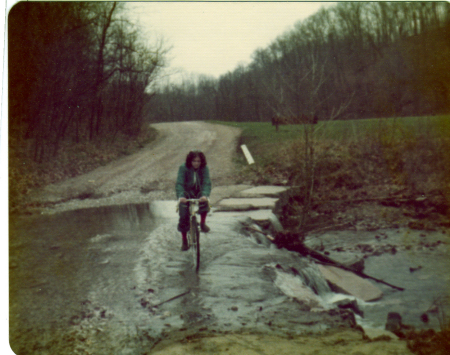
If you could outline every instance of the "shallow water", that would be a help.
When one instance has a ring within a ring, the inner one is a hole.
[[[418,329],[432,328],[436,330],[441,329],[442,313],[431,312],[427,313],[429,321],[425,324],[420,317],[438,300],[440,312],[444,312],[448,323],[450,314],[450,261],[449,256],[450,240],[448,231],[424,231],[401,228],[399,229],[386,229],[374,231],[333,231],[317,236],[310,236],[306,242],[309,247],[324,246],[326,250],[331,251],[330,257],[337,257],[341,254],[353,254],[361,257],[365,255],[361,249],[386,250],[378,256],[373,255],[365,258],[365,264],[364,273],[375,278],[383,280],[393,285],[404,288],[404,291],[399,291],[381,283],[369,279],[370,282],[382,290],[383,296],[380,300],[373,302],[366,302],[358,301],[359,306],[364,312],[364,318],[356,318],[362,326],[384,328],[388,312],[396,312],[400,314],[404,324],[411,325]],[[344,252],[335,252],[341,248]]]
[[[363,306],[365,314],[365,319],[361,320],[361,324],[367,324],[377,327],[384,327],[388,312],[398,312],[402,317],[402,322],[420,329],[433,328],[437,330],[441,327],[442,316],[435,312],[427,313],[429,321],[425,323],[421,321],[421,315],[431,308],[436,299],[440,305],[440,310],[449,317],[450,313],[449,292],[450,279],[448,254],[434,250],[417,252],[407,251],[399,251],[395,255],[385,254],[368,258],[366,262],[365,273],[369,275],[386,281],[394,285],[404,287],[405,291],[398,291],[379,283],[375,283],[384,293],[383,298],[377,302],[367,303]],[[415,267],[422,266],[419,270],[411,272],[410,267]]]
[[[48,215],[22,217],[10,222],[10,323],[12,348],[22,354],[31,353],[38,348],[53,351],[58,347],[69,347],[68,353],[79,347],[93,353],[102,353],[112,348],[139,353],[167,332],[200,325],[214,331],[253,329],[264,331],[291,331],[320,330],[327,326],[321,314],[305,312],[282,291],[283,285],[274,283],[278,273],[305,269],[307,262],[296,254],[265,245],[242,231],[242,223],[248,222],[248,217],[208,216],[211,233],[201,235],[202,260],[200,272],[194,273],[191,253],[180,251],[181,239],[176,229],[177,219],[174,202],[160,202],[149,204],[95,208]]]
[[[211,331],[246,330],[299,333],[324,329],[335,321],[319,310],[325,305],[313,293],[309,294],[311,306],[317,301],[318,312],[305,311],[302,305],[292,299],[292,292],[302,292],[301,284],[293,285],[293,277],[301,277],[323,296],[329,290],[312,265],[296,254],[270,246],[243,232],[242,223],[248,223],[248,218],[230,217],[219,214],[208,217],[211,233],[201,235],[202,261],[199,273],[194,272],[190,252],[180,252],[180,236],[176,229],[177,217],[173,201],[160,201],[151,204],[129,205],[95,208],[48,215],[22,217],[10,222],[10,326],[13,349],[28,349],[30,354],[34,348],[54,349],[55,337],[61,336],[61,343],[67,344],[67,334],[76,334],[70,338],[79,347],[99,354],[109,349],[121,349],[126,353],[141,353],[151,343],[168,332],[200,324]],[[400,312],[406,324],[438,328],[437,318],[430,315],[430,324],[424,325],[418,318],[439,294],[446,293],[448,282],[446,248],[430,251],[400,251],[395,255],[385,254],[367,259],[365,273],[406,288],[402,293],[376,283],[385,293],[380,301],[361,305],[366,316],[359,323],[383,328],[388,311]],[[410,274],[409,267],[421,265],[422,269]],[[397,231],[389,231],[388,236],[398,235]]]
[[[61,330],[61,333],[69,327],[80,322],[89,314],[97,312],[101,318],[106,318],[111,305],[118,304],[125,309],[129,308],[130,293],[135,284],[130,276],[134,268],[135,254],[148,234],[159,223],[150,214],[149,206],[144,204],[96,208],[49,215],[22,217],[11,221],[9,242],[10,262],[10,318],[11,340],[26,337],[27,332],[36,331],[41,334],[48,330]],[[101,294],[101,301],[94,298]],[[96,295],[92,295],[92,289],[96,290]]]

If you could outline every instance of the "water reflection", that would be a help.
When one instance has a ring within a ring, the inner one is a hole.
[[[447,255],[436,252],[423,252],[418,255],[412,255],[408,252],[402,251],[394,255],[388,254],[367,258],[365,272],[376,277],[404,287],[405,291],[398,291],[381,284],[376,285],[383,290],[384,297],[378,302],[364,304],[365,319],[360,321],[375,327],[384,327],[388,312],[398,312],[402,315],[404,324],[412,325],[418,329],[429,328],[440,329],[439,314],[429,314],[429,322],[425,323],[421,320],[421,316],[431,307],[434,301],[440,297],[448,299],[449,291],[448,287],[449,283],[449,263]],[[449,302],[445,302],[440,310],[446,314],[450,312]],[[421,269],[415,272],[411,272],[409,267],[416,264],[421,265]]]
[[[131,204],[115,206],[108,206],[78,210],[71,212],[65,212],[59,215],[59,221],[68,219],[79,226],[90,226],[94,228],[99,228],[105,230],[117,230],[121,231],[126,230],[140,230],[144,231],[149,229],[152,225],[153,221],[153,217],[150,210],[150,206],[147,202],[146,204]]]
[[[80,313],[86,302],[92,302],[89,292],[94,287],[104,288],[112,299],[111,303],[130,298],[129,291],[133,286],[127,282],[134,266],[135,255],[144,240],[159,223],[151,213],[149,203],[132,205],[112,206],[69,211],[55,214],[12,217],[10,221],[9,250],[10,272],[10,327],[12,336],[11,343],[16,339],[26,337],[24,329],[49,329],[56,326],[62,329],[69,326],[72,318]]]

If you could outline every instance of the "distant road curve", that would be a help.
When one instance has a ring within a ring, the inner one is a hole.
[[[240,134],[240,129],[232,127],[196,121],[194,122],[177,122],[152,124],[151,126],[158,130],[159,136],[155,141],[134,154],[117,160],[107,165],[90,172],[44,188],[34,199],[43,202],[53,202],[57,204],[69,204],[71,209],[79,207],[85,207],[102,205],[141,202],[150,196],[143,196],[142,189],[158,198],[170,199],[175,198],[174,185],[179,165],[184,161],[189,150],[198,149],[205,153],[211,173],[212,181],[215,186],[233,184],[234,176],[232,158],[236,151],[236,141]]]

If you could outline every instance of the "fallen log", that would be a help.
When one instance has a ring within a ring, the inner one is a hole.
[[[318,269],[328,283],[330,287],[334,292],[351,295],[366,302],[371,302],[382,298],[383,292],[375,285],[368,280],[351,272],[335,266],[324,265],[320,262],[316,264]]]

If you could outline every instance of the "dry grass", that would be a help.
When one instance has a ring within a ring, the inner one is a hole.
[[[450,158],[448,154],[450,150],[450,117],[435,118],[431,124],[425,125],[420,120],[399,124],[394,118],[390,121],[366,122],[367,129],[363,130],[360,122],[354,123],[360,125],[358,133],[342,137],[336,131],[344,132],[346,124],[350,126],[355,122],[333,122],[332,132],[327,132],[320,138],[316,136],[313,145],[315,166],[312,204],[308,198],[310,174],[305,167],[305,139],[298,127],[293,127],[294,132],[272,137],[275,133],[264,126],[258,131],[253,125],[246,135],[245,130],[241,142],[249,145],[256,161],[255,165],[249,166],[242,164],[241,182],[260,184],[289,185],[294,188],[281,213],[286,227],[306,229],[314,227],[303,224],[304,219],[299,216],[308,213],[309,224],[313,223],[313,215],[327,215],[328,219],[319,222],[329,223],[336,212],[343,214],[352,204],[365,202],[379,204],[382,199],[395,199],[412,202],[419,197],[426,197],[427,201],[421,209],[420,214],[434,214],[432,224],[446,223],[441,217],[445,219],[449,211],[450,199]],[[415,219],[418,214],[414,205],[403,202],[402,207],[409,210],[403,212]],[[428,224],[420,220],[419,225],[426,229]],[[316,218],[317,224],[320,218]]]

